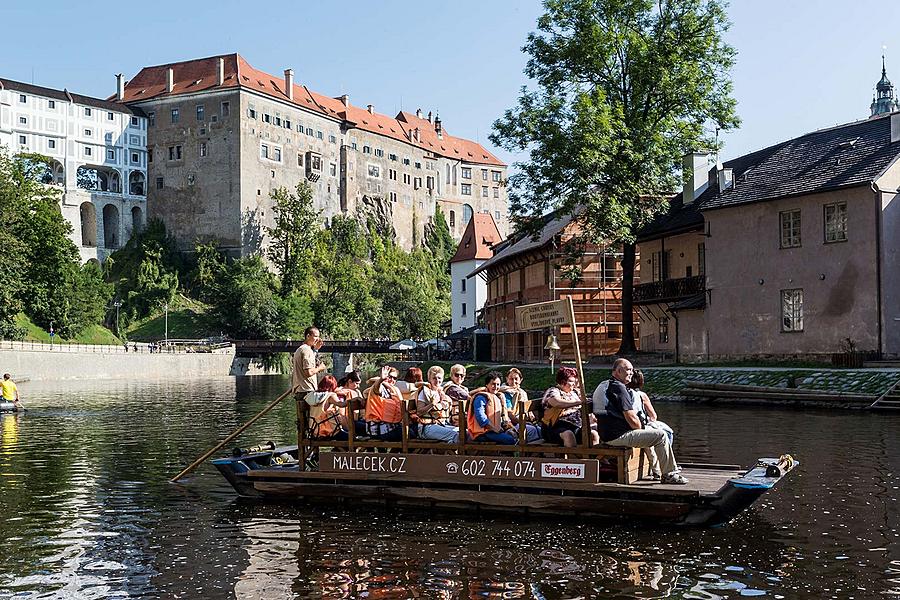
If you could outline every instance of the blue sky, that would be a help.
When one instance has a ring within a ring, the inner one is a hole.
[[[101,97],[114,93],[116,72],[132,77],[143,66],[238,51],[255,67],[277,75],[290,66],[298,80],[318,92],[335,96],[346,91],[357,106],[373,103],[378,111],[393,115],[400,109],[438,110],[449,133],[481,141],[509,162],[515,157],[490,146],[487,137],[494,120],[515,103],[519,88],[527,83],[522,72],[526,59],[520,49],[542,10],[539,0],[456,0],[452,3],[426,0],[259,2],[175,2],[164,0],[142,5],[105,1],[72,2],[3,0],[0,11],[5,33],[0,37],[0,76]],[[739,51],[733,75],[742,129],[724,135],[723,159],[731,158],[813,130],[867,117],[874,86],[880,75],[882,45],[886,45],[888,74],[900,84],[900,3],[889,0],[820,0],[814,1],[734,0],[729,10],[733,26],[726,39]]]

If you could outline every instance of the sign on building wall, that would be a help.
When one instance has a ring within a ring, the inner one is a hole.
[[[537,303],[516,307],[515,311],[516,315],[517,329],[520,331],[549,328],[554,326],[570,324],[570,319],[568,303],[568,298],[559,300]]]

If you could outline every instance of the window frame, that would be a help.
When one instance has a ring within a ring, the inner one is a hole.
[[[779,249],[785,249],[798,248],[802,247],[802,216],[800,207],[783,211],[779,211]],[[786,237],[786,225],[789,225],[788,234],[791,237]],[[788,217],[796,214],[796,220],[791,217],[788,221]],[[795,227],[796,233],[792,233]]]
[[[659,330],[658,333],[658,343],[665,344],[669,343],[669,317],[660,317],[658,321],[658,326]]]
[[[848,208],[846,200],[823,205],[823,241],[827,244],[848,242]],[[843,208],[843,226],[842,230],[833,229],[833,233],[844,233],[842,238],[829,239],[829,217],[828,213],[829,209],[836,209]]]
[[[803,288],[780,289],[781,315],[781,333],[800,333],[804,331],[803,296]],[[787,313],[792,310],[791,314]]]

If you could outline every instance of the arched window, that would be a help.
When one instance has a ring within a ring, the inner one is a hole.
[[[471,219],[473,215],[473,209],[469,204],[464,204],[463,208],[462,223],[463,226],[467,225]]]
[[[85,202],[80,205],[81,237],[81,245],[85,247],[96,247],[97,243],[97,224],[95,206],[90,202]]]
[[[143,216],[142,211],[140,207],[135,206],[131,209],[132,223],[132,233],[137,234],[141,232],[143,228]]]
[[[104,248],[118,248],[120,244],[120,217],[118,208],[113,204],[107,204],[103,209]]]
[[[129,175],[129,191],[130,195],[145,196],[145,175],[140,171],[132,171]]]

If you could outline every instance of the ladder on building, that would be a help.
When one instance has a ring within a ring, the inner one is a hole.
[[[885,410],[900,411],[900,379],[898,379],[891,387],[874,402],[869,407],[870,410]]]

